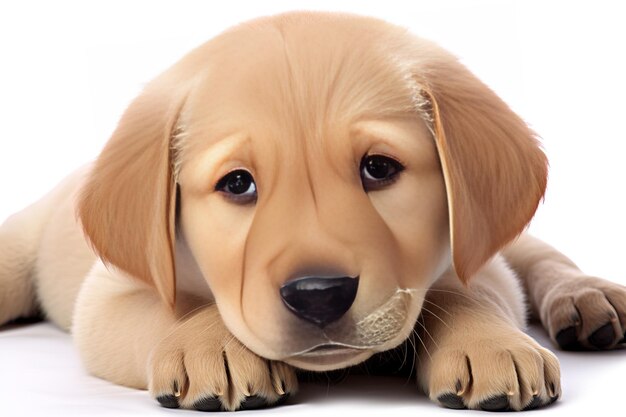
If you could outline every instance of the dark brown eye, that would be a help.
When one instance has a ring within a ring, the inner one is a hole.
[[[219,180],[215,188],[216,191],[220,191],[233,200],[240,203],[248,203],[256,200],[257,196],[256,184],[250,172],[242,169],[238,169],[227,174]]]
[[[390,184],[395,180],[397,176],[404,168],[399,162],[389,157],[381,155],[367,155],[362,158],[360,170],[361,180],[365,191],[368,191],[378,189]]]

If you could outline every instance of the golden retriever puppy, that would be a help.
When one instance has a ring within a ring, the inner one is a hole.
[[[257,20],[233,28],[196,49],[150,83],[128,109],[96,162],[77,171],[40,201],[9,218],[0,228],[0,324],[42,310],[46,317],[72,333],[88,372],[115,383],[148,390],[163,406],[203,410],[249,409],[278,404],[297,391],[296,369],[320,371],[350,367],[400,345],[414,334],[421,336],[406,363],[415,365],[418,384],[433,401],[446,407],[497,410],[526,410],[555,402],[561,391],[557,358],[524,333],[527,305],[557,344],[566,349],[611,349],[622,343],[626,321],[626,288],[582,273],[569,259],[544,243],[522,233],[536,209],[546,186],[547,162],[534,133],[500,99],[445,50],[400,28],[372,18],[320,13],[291,13]]]

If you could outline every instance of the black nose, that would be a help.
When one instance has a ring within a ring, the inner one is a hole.
[[[292,280],[284,284],[279,290],[284,303],[296,316],[322,327],[339,319],[349,310],[356,296],[358,284],[358,278],[344,277],[300,277]]]

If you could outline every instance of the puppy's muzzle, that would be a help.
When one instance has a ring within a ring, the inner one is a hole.
[[[358,286],[358,277],[311,277],[307,276],[294,279],[284,284],[280,289],[281,298],[288,309],[300,318],[321,327],[338,320],[349,310],[355,299]]]

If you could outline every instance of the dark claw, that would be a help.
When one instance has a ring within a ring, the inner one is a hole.
[[[607,323],[592,333],[588,339],[589,343],[599,349],[604,349],[613,344],[615,339],[615,335],[612,323]]]
[[[205,397],[195,402],[193,406],[195,410],[202,411],[219,411],[221,408],[221,402],[218,398],[212,397]]]
[[[157,400],[161,405],[162,406],[166,408],[179,408],[179,403],[177,398],[173,395],[164,395],[157,397]]]
[[[284,404],[285,403],[286,403],[290,396],[290,393],[286,393],[282,395],[281,395],[276,402],[271,405],[274,406],[279,406]]]
[[[498,396],[492,397],[480,403],[479,406],[482,410],[487,411],[505,411],[509,409],[509,403],[507,395],[503,394]]]
[[[447,393],[440,395],[437,399],[442,405],[448,408],[455,409],[465,409],[466,407],[463,401],[462,397],[459,396],[453,393]]]
[[[245,398],[243,402],[240,405],[240,410],[249,410],[263,408],[267,406],[267,401],[263,398],[257,395],[253,395]]]
[[[523,409],[524,411],[531,410],[537,408],[542,405],[542,403],[541,399],[537,394],[535,397],[534,395],[530,403]]]
[[[582,347],[578,341],[577,336],[576,328],[573,326],[564,329],[558,332],[555,338],[561,349],[566,350],[577,351],[582,349]]]

